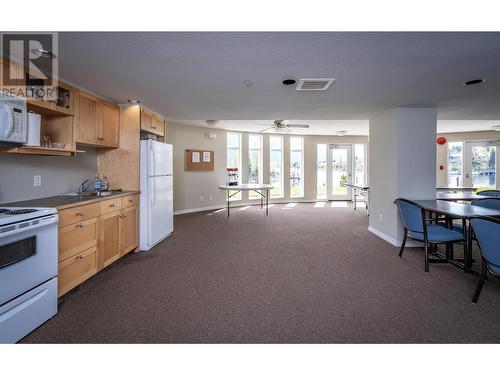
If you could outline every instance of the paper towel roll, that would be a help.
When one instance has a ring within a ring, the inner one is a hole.
[[[41,115],[31,112],[27,116],[28,132],[28,138],[26,145],[29,146],[40,146],[41,119]]]

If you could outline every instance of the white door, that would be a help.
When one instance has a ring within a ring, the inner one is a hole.
[[[327,200],[352,200],[352,189],[345,186],[344,183],[352,183],[352,145],[342,144],[330,144],[327,153]]]
[[[464,175],[463,182],[464,186],[469,187],[488,189],[496,189],[497,183],[496,177],[498,168],[497,159],[497,146],[488,142],[465,142],[464,159]]]
[[[149,155],[149,167],[148,176],[158,176],[171,175],[173,174],[172,167],[172,145],[150,140],[148,141]]]
[[[148,178],[148,195],[149,199],[148,206],[148,238],[149,246],[155,245],[173,231],[173,176],[158,176]]]

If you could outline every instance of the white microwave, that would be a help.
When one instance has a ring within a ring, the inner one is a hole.
[[[8,142],[22,144],[27,142],[27,110],[26,99],[4,93],[0,93],[0,142]]]

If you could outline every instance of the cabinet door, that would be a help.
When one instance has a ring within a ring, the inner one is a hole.
[[[100,112],[101,118],[99,122],[98,139],[100,144],[104,146],[113,147],[118,147],[119,143],[119,112],[117,107],[111,104],[104,102],[100,102],[101,108]]]
[[[141,109],[141,124],[140,129],[146,131],[151,132],[153,124],[153,118],[152,114],[148,112],[143,109]]]
[[[122,210],[121,219],[121,254],[123,255],[135,249],[138,245],[138,206],[133,206]]]
[[[101,216],[100,221],[100,234],[99,249],[100,265],[99,269],[102,269],[115,261],[121,256],[120,249],[121,220],[121,211],[116,211],[111,213]]]
[[[96,247],[92,247],[59,263],[58,268],[58,296],[61,296],[92,276],[97,272],[97,268]]]
[[[98,144],[96,128],[97,130],[97,110],[98,102],[96,98],[82,92],[78,92],[78,99],[77,120],[76,125],[76,142],[88,144]]]
[[[160,118],[155,116],[153,119],[152,132],[160,136],[163,136],[164,134],[164,122],[163,118]]]

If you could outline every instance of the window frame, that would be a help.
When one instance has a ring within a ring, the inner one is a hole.
[[[226,137],[226,168],[229,168],[227,155],[229,150],[236,150],[238,154],[238,184],[242,184],[242,134],[238,132],[227,132]],[[228,145],[228,139],[230,135],[236,135],[238,138],[238,147],[233,147]],[[230,198],[230,201],[238,201],[242,200],[242,196],[241,191]]]
[[[304,158],[304,137],[300,136],[290,136],[289,139],[290,152],[289,179],[290,190],[289,192],[290,198],[303,198],[304,196],[305,185],[304,182],[305,171]],[[300,170],[300,180],[299,184],[300,188],[300,193],[297,195],[292,195],[292,178],[291,174],[292,170],[292,155],[294,151],[300,151],[301,155]],[[292,149],[292,139],[300,139],[301,149]]]
[[[274,151],[280,151],[280,164],[279,168],[280,172],[279,181],[279,187],[280,195],[273,195],[273,189],[271,189],[270,194],[270,198],[274,198],[276,199],[285,197],[284,196],[284,151],[284,137],[281,135],[270,135],[269,138],[269,179],[271,179],[271,153]],[[279,139],[280,145],[280,149],[272,148],[271,145],[271,138],[275,138]],[[271,180],[268,181],[272,184]]]
[[[250,159],[251,151],[258,151],[258,155],[259,159],[258,164],[258,184],[263,184],[263,136],[260,134],[256,134],[250,133],[248,136],[248,146],[247,150],[248,154],[247,172],[249,176]],[[251,147],[251,140],[250,142],[251,137],[255,137],[259,139],[259,148]],[[252,191],[249,191],[248,196],[249,200],[259,199],[261,197],[256,193],[254,191],[252,196]]]

